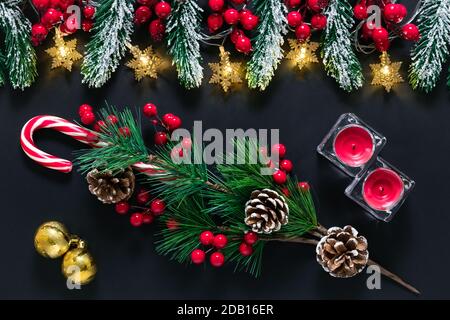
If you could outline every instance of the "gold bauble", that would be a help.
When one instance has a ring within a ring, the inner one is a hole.
[[[76,248],[69,251],[64,257],[62,264],[62,271],[66,278],[75,283],[82,285],[89,283],[94,277],[97,271],[95,263],[93,257],[83,248]]]
[[[65,226],[61,223],[54,221],[43,223],[37,230],[34,239],[34,244],[36,249],[39,254],[45,257],[52,258],[56,258],[61,256],[65,254],[68,250],[70,246],[70,236]]]

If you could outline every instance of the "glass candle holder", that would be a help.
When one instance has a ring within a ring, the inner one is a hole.
[[[391,220],[399,209],[416,183],[382,158],[378,157],[367,169],[356,177],[352,183],[345,189],[345,194],[364,208],[375,218],[386,222]]]
[[[374,161],[386,142],[386,138],[368,125],[352,113],[347,113],[340,116],[338,120],[317,148],[318,153],[322,155],[347,174],[353,177],[364,171]]]

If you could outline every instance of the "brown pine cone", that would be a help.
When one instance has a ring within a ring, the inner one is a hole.
[[[317,260],[324,270],[334,277],[346,278],[354,276],[363,270],[367,263],[369,254],[367,249],[368,245],[366,238],[362,236],[358,236],[357,230],[350,226],[345,226],[344,228],[334,227],[327,230],[327,235],[322,238],[317,245],[316,250],[316,254]]]
[[[99,199],[102,202],[106,204],[112,204],[129,199],[134,192],[135,184],[135,177],[131,168],[123,170],[115,175],[113,175],[111,171],[103,171],[99,172],[99,170],[95,169],[89,172],[86,178],[89,185],[89,191]]]
[[[250,198],[245,205],[245,215],[246,213],[245,223],[252,228],[252,231],[259,233],[263,233],[270,234],[271,232],[280,230],[281,226],[288,223],[289,208],[283,196],[272,190],[268,189],[264,189],[262,190],[257,190],[253,191]]]

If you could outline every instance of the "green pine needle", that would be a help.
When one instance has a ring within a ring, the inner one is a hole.
[[[196,0],[185,0],[183,1],[173,1],[171,14],[168,19],[167,24],[167,43],[168,51],[173,60],[172,64],[176,66],[178,77],[183,86],[188,89],[196,88],[200,86],[203,78],[203,68],[201,64],[200,43],[202,37],[200,32],[201,14],[204,11],[198,5]]]
[[[235,271],[242,271],[250,273],[253,277],[259,277],[261,273],[262,267],[262,260],[263,252],[265,245],[266,241],[259,241],[253,245],[253,253],[249,256],[243,256],[239,251],[239,247],[243,240],[239,239],[228,244],[223,251],[226,258],[227,262],[232,262],[236,264]]]
[[[323,33],[321,47],[321,55],[323,59],[323,63],[327,74],[334,78],[343,90],[350,92],[361,87],[364,79],[361,65],[353,49],[350,30],[354,23],[352,7],[348,0],[335,0],[330,2],[324,12],[327,17],[327,26]]]
[[[111,77],[119,65],[120,61],[124,56],[127,50],[127,46],[130,42],[130,38],[133,30],[133,5],[136,0],[103,0],[97,8],[94,27],[92,31],[93,35],[86,47],[86,54],[81,68],[81,72],[83,76],[83,83],[86,83],[90,87],[98,88],[104,85]]]
[[[99,139],[107,146],[100,148],[93,148],[82,150],[76,152],[77,156],[75,163],[81,172],[86,173],[94,169],[105,170],[110,170],[113,172],[117,172],[130,166],[138,162],[144,162],[148,160],[148,151],[143,140],[141,131],[140,120],[136,121],[133,114],[129,109],[119,112],[113,107],[100,110],[100,118],[107,124],[98,135]],[[111,124],[107,117],[112,114],[116,116],[119,122],[115,125]],[[123,134],[121,128],[128,128],[130,133],[129,136]]]
[[[5,71],[8,75],[13,89],[23,89],[30,86],[35,80],[37,76],[36,61],[36,54],[31,42],[31,23],[23,14],[19,6],[22,4],[22,0],[2,0],[0,3],[0,30],[4,37],[4,64]],[[0,83],[5,82],[5,77],[0,75]]]
[[[4,85],[6,81],[4,71],[4,56],[0,50],[0,86],[2,86]]]

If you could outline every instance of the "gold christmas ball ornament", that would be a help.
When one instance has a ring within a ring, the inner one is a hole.
[[[96,265],[93,258],[89,252],[84,248],[76,248],[71,250],[64,256],[62,264],[62,271],[65,277],[74,283],[82,285],[86,284],[93,280],[97,271]]]
[[[43,223],[37,230],[34,240],[34,244],[36,249],[39,254],[45,257],[52,258],[57,258],[65,254],[69,250],[70,246],[70,236],[68,231],[64,225],[60,223],[55,221]]]

